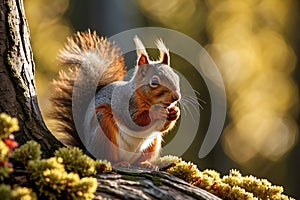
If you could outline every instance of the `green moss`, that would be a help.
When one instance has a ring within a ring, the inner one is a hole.
[[[0,181],[5,181],[3,180],[8,179],[10,174],[13,170],[14,169],[5,166],[1,166],[0,169]]]
[[[230,170],[229,175],[221,177],[219,173],[214,170],[208,169],[200,172],[195,165],[189,162],[182,161],[176,162],[168,168],[166,170],[167,172],[176,176],[184,180],[193,185],[206,190],[211,193],[223,199],[230,199],[228,200],[240,199],[294,199],[282,194],[283,190],[282,186],[277,186],[273,185],[265,179],[259,179],[253,176],[244,176],[237,170]]]
[[[207,169],[203,171],[202,172],[202,173],[205,177],[205,175],[214,179],[215,180],[220,180],[220,173],[219,173],[216,171],[211,169]]]
[[[188,182],[191,182],[192,180],[200,175],[200,173],[197,167],[197,166],[190,162],[181,161],[174,166],[166,170],[168,173],[172,174],[177,177],[179,177],[184,180]]]
[[[9,147],[0,139],[0,162],[3,162],[8,159],[8,158],[10,151]]]
[[[59,149],[55,152],[55,156],[58,157],[62,158],[66,171],[78,173],[81,177],[94,175],[96,172],[95,165],[95,161],[91,158],[86,155],[83,154],[82,150],[76,147],[74,148],[61,148]]]
[[[9,138],[6,143],[0,139],[0,181],[9,180],[11,172],[13,171],[12,165],[9,161],[11,154],[14,161],[14,166],[27,168],[29,175],[29,185],[33,186],[34,191],[38,194],[39,198],[44,199],[93,199],[97,186],[97,180],[92,177],[87,177],[95,174],[97,171],[102,172],[110,171],[111,167],[110,163],[106,161],[95,161],[91,158],[83,154],[81,150],[77,148],[72,149],[62,148],[55,152],[55,157],[47,159],[41,159],[41,147],[36,141],[30,141],[15,150],[11,153],[13,148],[18,145],[9,143],[10,141],[15,142],[13,139]],[[10,200],[19,199],[26,200],[37,199],[36,194],[32,192],[29,188],[14,187],[13,189],[8,185],[0,185],[0,198]],[[4,139],[10,135],[14,131],[18,130],[17,120],[5,114],[0,114],[0,137]]]
[[[18,121],[16,118],[13,118],[8,115],[5,113],[1,113],[0,116],[0,138],[6,138],[12,133],[19,130]]]
[[[34,185],[38,188],[38,192],[40,196],[49,199],[93,199],[94,195],[92,194],[96,191],[97,185],[97,181],[95,178],[89,177],[80,178],[79,174],[72,172],[67,172],[63,163],[63,159],[59,157],[54,157],[52,158],[34,161],[29,161],[28,165],[28,169],[31,173],[30,179]]]
[[[98,173],[111,172],[112,170],[112,168],[111,163],[105,160],[96,160],[95,162],[95,166]]]
[[[1,198],[6,200],[10,200],[14,199],[14,197],[11,189],[9,185],[1,184],[0,187],[0,194]]]
[[[78,173],[81,177],[94,175],[96,172],[96,168],[95,161],[91,158],[86,155],[84,155],[81,149],[74,147],[76,148],[61,148],[55,152],[55,156],[57,157],[61,157],[63,159],[63,163],[67,172],[73,172]]]
[[[0,139],[0,171],[0,181],[3,181],[9,177],[9,174],[14,170],[6,165],[9,165],[8,158],[9,158],[10,150],[4,142]]]
[[[13,189],[13,195],[14,195],[18,198],[16,199],[23,200],[37,200],[37,198],[36,193],[32,191],[32,189],[25,187],[16,187],[14,188]]]
[[[229,192],[228,198],[233,200],[240,199],[258,200],[258,198],[253,195],[254,194],[248,192],[244,189],[237,186],[233,186],[231,189],[230,194]]]
[[[18,146],[18,142],[14,141],[13,137],[8,137],[10,136],[12,132],[19,130],[18,122],[16,118],[13,118],[8,115],[4,113],[1,113],[0,116],[0,181],[4,181],[5,179],[9,178],[10,173],[13,171],[12,164],[11,164],[9,159],[11,155],[12,150]]]
[[[0,187],[0,195],[1,199],[10,200],[36,200],[37,198],[36,194],[30,189],[25,187],[16,187],[12,189],[11,188],[9,185],[1,184]]]
[[[107,172],[112,170],[111,163],[105,160],[94,160],[88,156],[84,154],[83,154],[82,150],[76,147],[74,148],[62,148],[58,149],[55,153],[55,156],[63,159],[63,163],[67,172],[73,172],[77,173],[82,177],[88,176],[95,175],[97,171],[100,172]]]
[[[23,165],[27,165],[28,161],[33,160],[39,160],[41,157],[41,148],[40,144],[32,140],[26,143],[18,148],[14,150],[13,154],[13,158],[14,158],[16,162],[22,163]]]
[[[283,192],[283,188],[280,186],[276,186],[271,184],[268,180],[264,179],[259,179],[251,175],[249,176],[242,176],[240,172],[236,170],[230,170],[230,172],[228,176],[224,176],[222,179],[223,182],[227,183],[232,186],[238,186],[254,194],[254,196],[258,197],[259,198],[269,198],[273,199],[273,196],[277,196]]]

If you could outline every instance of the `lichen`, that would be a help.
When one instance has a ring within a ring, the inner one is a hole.
[[[37,200],[36,192],[35,194],[32,190],[32,189],[24,187],[19,187],[17,186],[12,189],[9,185],[3,184],[1,184],[0,187],[0,195],[1,199],[10,200]]]
[[[252,193],[259,198],[264,198],[273,199],[273,197],[277,196],[283,192],[283,187],[279,186],[272,185],[268,180],[264,179],[260,179],[253,176],[252,175],[248,176],[242,176],[242,175],[239,171],[235,170],[230,170],[229,175],[223,177],[222,180],[225,183],[227,183],[232,186],[238,186]]]
[[[204,175],[208,175],[206,176],[213,178],[215,180],[219,180],[220,178],[220,173],[217,172],[217,171],[210,169],[206,169],[202,171],[203,176]]]
[[[49,199],[93,199],[97,187],[97,183],[96,179],[90,176],[94,175],[98,172],[104,172],[111,171],[111,164],[104,160],[94,160],[86,155],[78,148],[60,148],[55,152],[55,156],[47,159],[41,159],[41,154],[40,145],[34,141],[29,141],[14,151],[13,156],[16,164],[23,166],[27,169],[30,175],[29,184],[33,186],[39,197]]]
[[[33,189],[6,185],[0,185],[0,198],[9,199],[36,200],[37,196],[42,199],[93,199],[97,186],[97,180],[91,176],[96,174],[98,172],[107,172],[112,170],[110,162],[103,160],[94,160],[86,155],[79,148],[63,148],[59,149],[55,152],[55,156],[47,159],[41,159],[41,145],[34,141],[30,141],[16,149],[15,149],[18,145],[11,133],[19,129],[16,118],[12,118],[5,114],[0,114],[0,182],[4,181],[13,183],[14,181],[18,182],[18,180],[10,181],[16,174],[11,175],[13,171],[13,167],[17,167],[19,171],[26,170],[26,172],[28,179],[24,181]]]
[[[0,162],[3,162],[8,159],[8,158],[10,151],[9,147],[0,139]]]
[[[85,177],[81,178],[77,173],[71,172],[67,172],[63,163],[63,159],[59,157],[51,157],[53,158],[39,160],[35,161],[29,161],[28,165],[28,169],[31,174],[30,178],[32,182],[38,189],[39,196],[54,200],[59,199],[93,199],[94,195],[92,194],[96,191],[97,185],[97,179],[90,177]]]
[[[189,162],[182,161],[178,163],[166,170],[169,173],[181,178],[186,181],[189,182],[190,182],[195,178],[199,176],[200,176],[200,172],[197,167],[197,166],[190,162]]]
[[[18,186],[13,188],[13,195],[14,195],[18,198],[16,199],[23,200],[37,200],[37,196],[35,192],[32,191],[32,189],[25,187],[18,187]]]
[[[96,160],[95,163],[95,167],[98,173],[112,172],[110,171],[112,171],[112,167],[110,162],[106,160]]]
[[[243,176],[239,171],[234,169],[230,170],[229,174],[222,177],[220,175],[217,171],[209,169],[202,171],[198,170],[197,166],[190,162],[180,161],[174,159],[175,162],[173,164],[169,164],[170,167],[165,170],[167,172],[186,181],[191,184],[198,187],[203,189],[223,199],[227,199],[231,200],[238,199],[247,199],[251,200],[262,199],[283,200],[294,199],[283,194],[283,188],[280,186],[273,185],[265,179],[260,179],[253,176]],[[159,162],[165,159],[169,159],[162,157]]]
[[[5,113],[1,113],[0,116],[0,138],[2,139],[6,138],[12,133],[19,130],[18,121],[16,118],[13,118],[8,115]]]
[[[13,151],[13,157],[15,161],[24,165],[27,165],[28,161],[33,160],[39,160],[41,157],[41,148],[40,144],[35,141],[31,140],[32,141],[29,141]]]
[[[15,131],[19,130],[18,122],[16,118],[13,118],[8,115],[4,113],[1,113],[0,116],[0,181],[4,181],[5,179],[9,178],[10,173],[13,172],[12,164],[10,163],[9,159],[12,153],[12,150],[16,148],[18,144],[14,139],[13,135],[11,134]]]
[[[65,165],[66,172],[73,172],[78,173],[81,177],[95,175],[97,171],[100,172],[104,172],[111,171],[111,167],[110,163],[104,160],[98,160],[96,161],[91,158],[83,153],[81,149],[80,149],[76,147],[74,148],[62,148],[58,149],[55,153],[55,156],[58,157],[62,158],[64,166]]]
[[[6,179],[8,179],[11,172],[13,171],[12,168],[5,166],[1,166],[0,169],[0,181],[2,182]]]

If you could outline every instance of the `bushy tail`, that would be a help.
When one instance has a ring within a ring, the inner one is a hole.
[[[105,38],[97,36],[95,32],[91,33],[90,30],[84,32],[78,32],[68,39],[64,49],[58,54],[58,59],[61,64],[69,68],[68,71],[61,71],[58,79],[53,81],[52,83],[54,90],[50,97],[50,101],[52,102],[54,108],[50,115],[51,118],[57,121],[57,131],[55,134],[61,142],[68,146],[77,146],[84,148],[77,133],[74,122],[72,111],[72,98],[74,83],[79,84],[82,88],[90,86],[88,82],[99,78],[97,86],[97,91],[107,84],[117,81],[122,80],[125,74],[125,70],[124,59],[120,52],[119,48],[112,44]],[[85,79],[80,80],[76,80],[79,69],[84,68],[86,72]]]

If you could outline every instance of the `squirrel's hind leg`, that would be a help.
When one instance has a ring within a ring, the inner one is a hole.
[[[101,128],[108,140],[103,141],[99,141],[104,143],[100,144],[105,147],[104,157],[110,161],[113,162],[119,162],[119,155],[118,150],[119,152],[116,135],[118,134],[118,129],[117,127],[113,116],[111,107],[107,104],[101,104],[95,109],[96,113],[101,112],[101,114],[98,120],[99,123]],[[108,141],[110,142],[105,142]]]
[[[151,163],[151,161],[156,160],[159,156],[161,148],[161,136],[159,136],[155,138],[150,146],[144,150],[142,154],[134,164],[135,165],[141,168],[143,168],[153,170],[158,170],[158,167],[155,165]]]

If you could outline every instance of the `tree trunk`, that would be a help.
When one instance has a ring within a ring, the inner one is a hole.
[[[62,144],[55,139],[45,125],[38,105],[34,80],[34,65],[30,43],[28,25],[24,13],[23,4],[23,0],[0,0],[0,112],[5,112],[12,116],[17,117],[19,122],[20,130],[19,132],[15,133],[16,139],[20,144],[22,144],[31,139],[32,139],[40,143],[44,152],[49,154]]]
[[[34,80],[34,65],[30,43],[28,25],[24,13],[23,4],[23,0],[0,0],[0,112],[5,112],[12,116],[17,117],[19,122],[20,131],[15,133],[16,139],[20,144],[32,139],[41,144],[43,152],[49,155],[56,149],[62,145],[50,132],[45,125],[38,105]],[[119,171],[113,174],[104,174],[96,176],[99,184],[96,194],[96,199],[110,198],[129,199],[218,199],[217,197],[201,189],[194,187],[175,177],[166,173],[160,172],[130,171]],[[21,180],[26,180],[26,175],[20,174]]]

